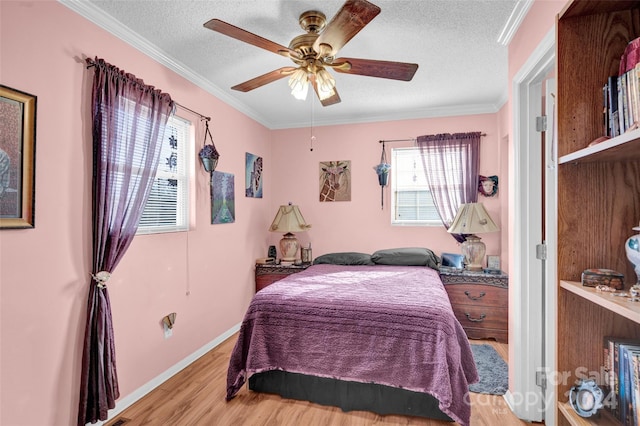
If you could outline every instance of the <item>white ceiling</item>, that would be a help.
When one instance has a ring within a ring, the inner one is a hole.
[[[311,90],[306,101],[295,100],[290,94],[285,78],[246,93],[234,91],[230,87],[278,68],[294,65],[289,59],[204,28],[203,23],[216,18],[285,46],[296,36],[305,32],[298,24],[299,15],[306,10],[321,10],[329,21],[343,5],[344,0],[215,0],[209,1],[179,0],[59,0],[64,4],[271,129],[308,127],[313,114],[313,125],[337,124],[496,112],[507,100],[507,41],[528,10],[531,0],[373,0],[383,11],[341,49],[337,56],[416,63],[419,67],[412,81],[408,82],[354,75],[333,73],[342,102],[323,108]]]

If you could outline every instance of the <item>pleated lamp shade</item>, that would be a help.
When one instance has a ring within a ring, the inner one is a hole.
[[[499,229],[486,210],[482,203],[470,203],[461,205],[452,224],[448,230],[449,233],[462,234],[466,235],[466,240],[461,245],[461,251],[465,257],[466,269],[476,271],[482,270],[484,258],[486,251],[486,246],[476,234],[480,233],[495,232]]]
[[[268,231],[285,233],[279,244],[281,255],[281,260],[288,262],[295,261],[299,247],[298,241],[293,233],[307,230],[312,227],[306,223],[297,205],[288,204],[290,205],[281,205]]]

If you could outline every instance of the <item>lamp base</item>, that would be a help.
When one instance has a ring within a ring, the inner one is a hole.
[[[472,271],[479,271],[483,270],[483,262],[486,251],[486,247],[479,237],[470,234],[461,245],[461,249],[462,253],[465,257],[466,264],[465,269]]]
[[[293,233],[286,233],[280,241],[279,246],[282,258],[280,259],[286,262],[291,262],[295,261],[299,247],[298,241]]]

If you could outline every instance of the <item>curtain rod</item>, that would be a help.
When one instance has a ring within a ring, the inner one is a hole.
[[[211,121],[211,117],[203,115],[177,102],[175,102],[176,106],[177,106],[188,111],[200,116],[201,120]]]
[[[379,143],[384,143],[403,142],[414,142],[418,139],[414,138],[409,138],[411,139],[405,139],[387,140],[380,140]]]
[[[174,102],[175,105],[181,108],[197,115],[200,116],[201,120],[211,121],[211,117],[207,116],[204,115],[185,106],[175,101]],[[88,65],[87,64],[86,69],[97,66],[94,60],[88,57],[85,60]]]
[[[413,142],[417,141],[417,138],[411,138],[407,139],[403,139],[387,140],[379,140],[379,143],[385,143],[404,142]],[[482,138],[483,137],[486,136],[486,133],[481,133]]]

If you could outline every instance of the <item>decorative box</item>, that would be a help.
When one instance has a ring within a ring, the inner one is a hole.
[[[624,286],[624,275],[613,270],[607,269],[585,269],[582,274],[582,286],[595,287],[599,285],[605,285],[618,290],[623,290]]]

